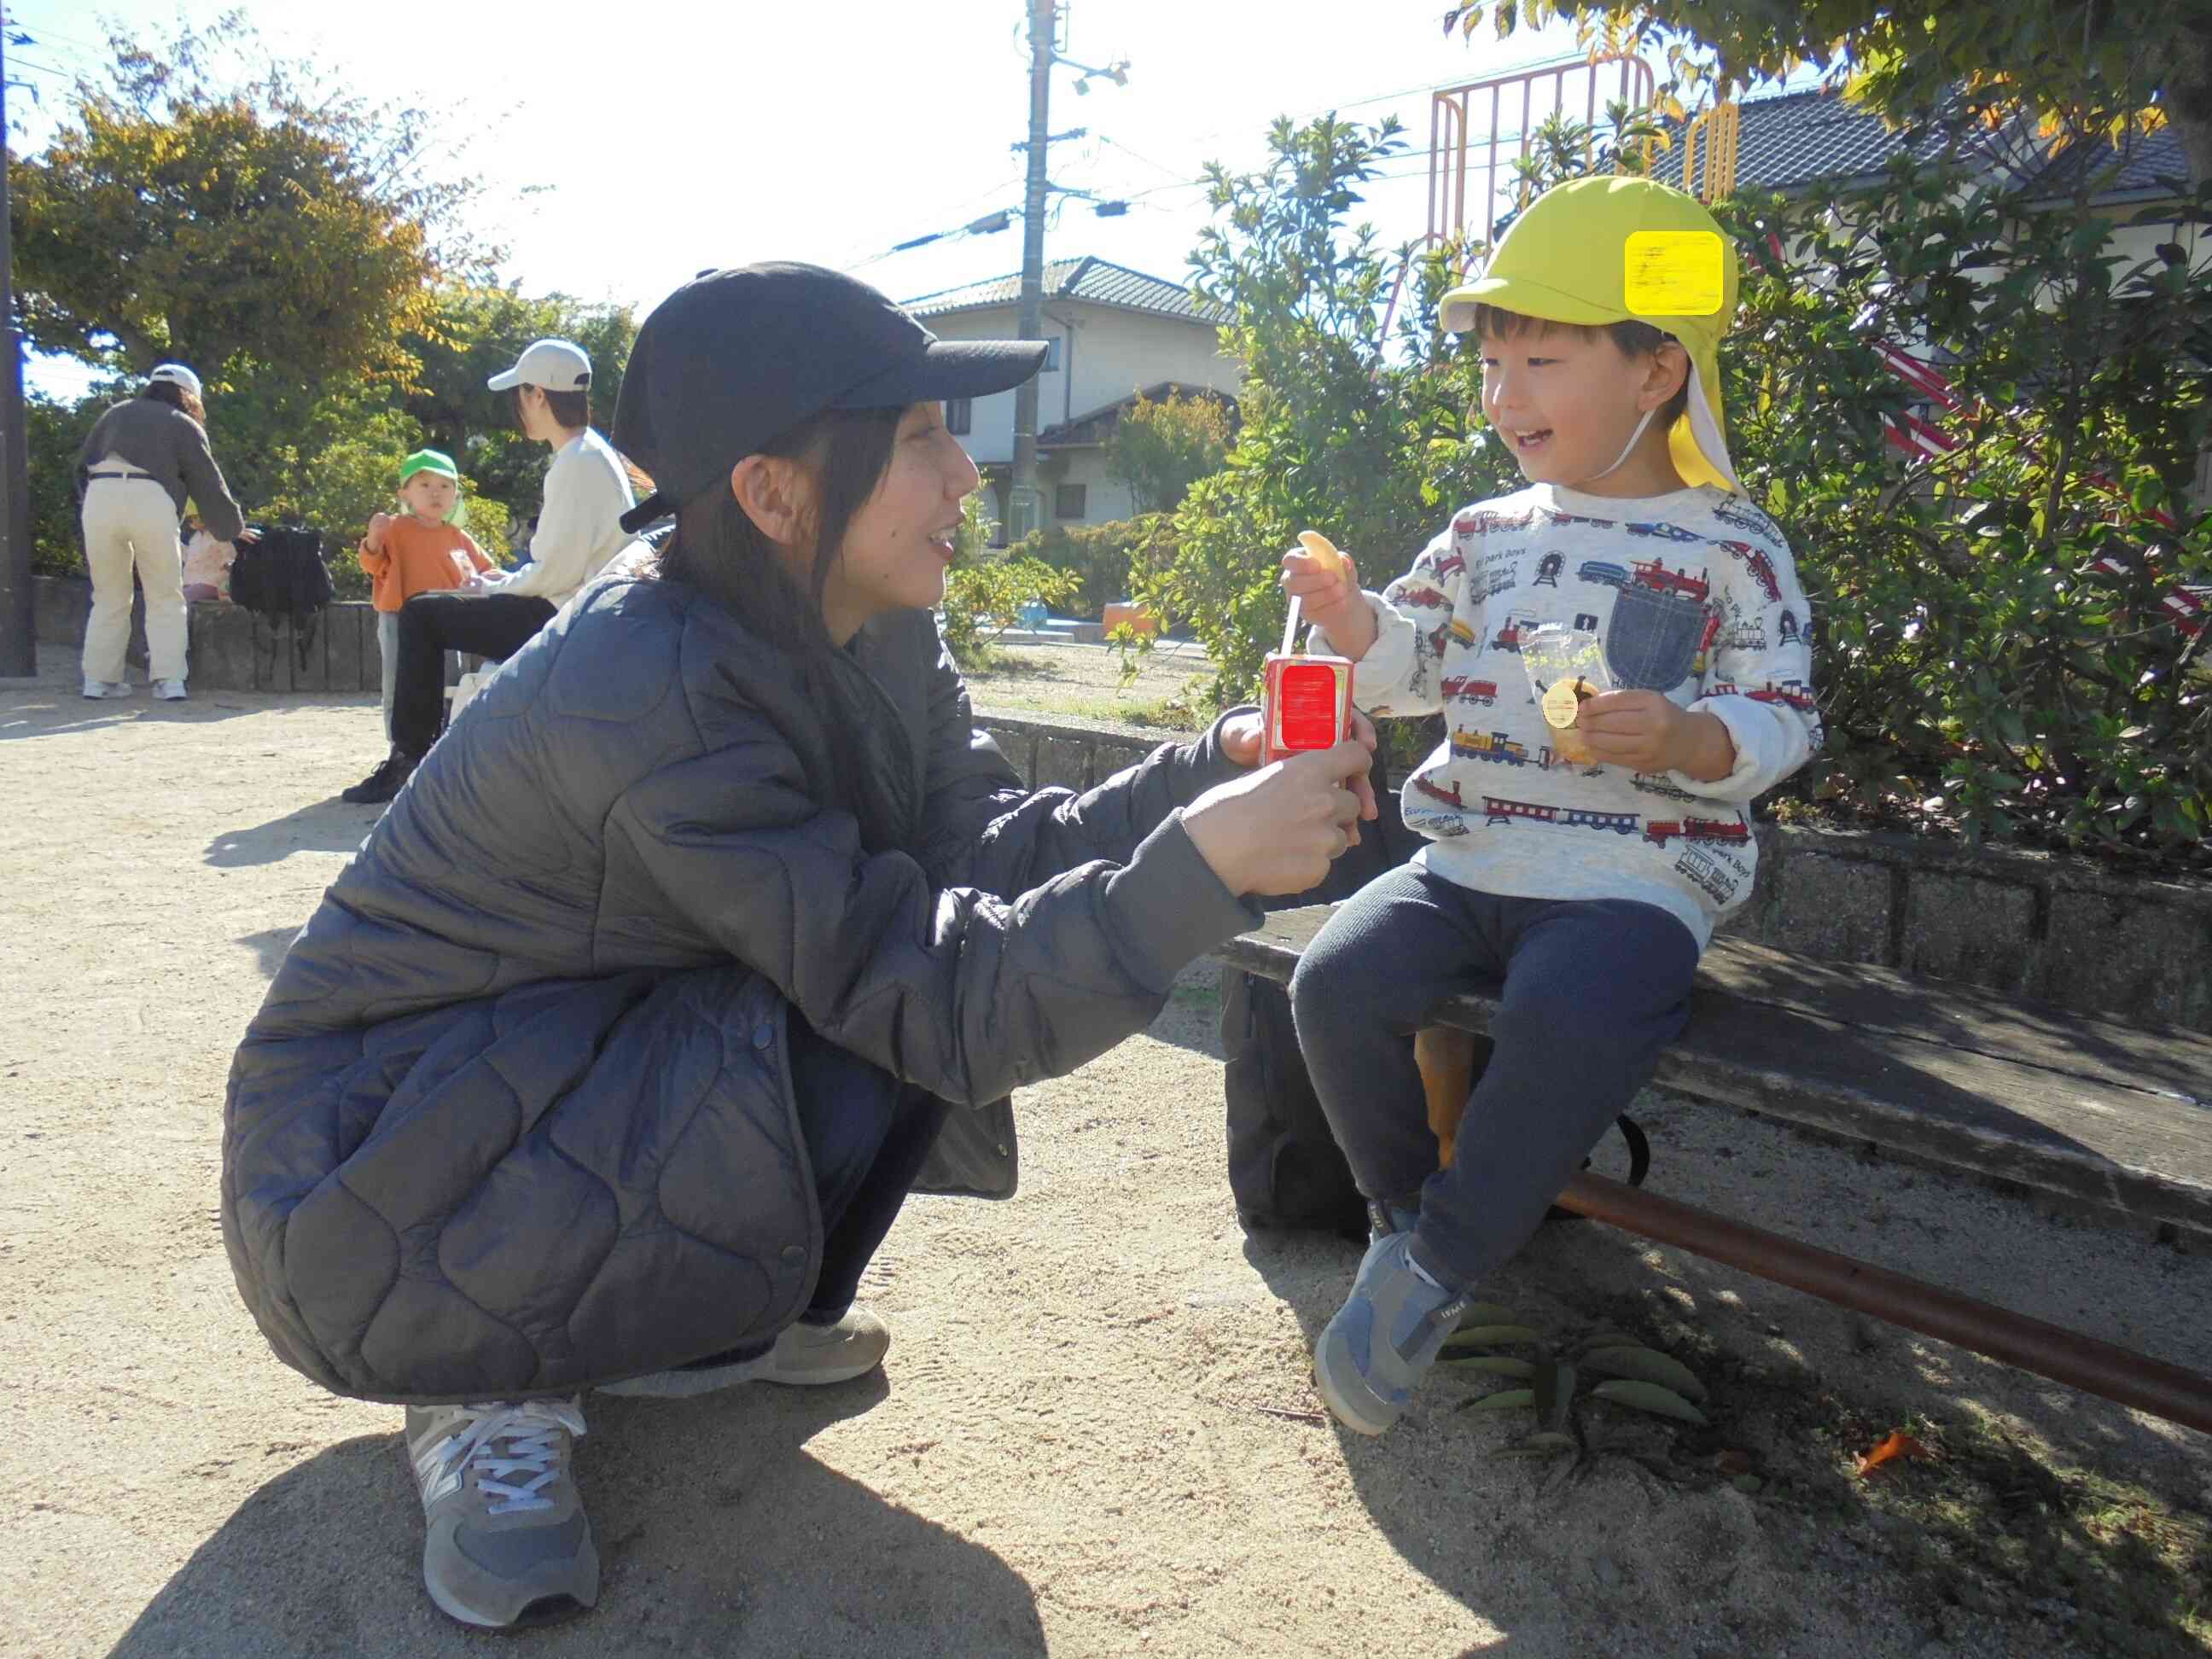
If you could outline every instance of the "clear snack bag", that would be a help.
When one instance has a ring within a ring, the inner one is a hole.
[[[1599,637],[1594,631],[1548,623],[1519,633],[1522,662],[1545,718],[1553,752],[1569,763],[1594,764],[1598,759],[1577,728],[1582,702],[1613,688]]]

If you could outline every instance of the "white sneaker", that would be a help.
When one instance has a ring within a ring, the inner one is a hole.
[[[83,680],[82,695],[86,700],[127,697],[131,689],[127,682],[106,682],[88,678]]]
[[[159,701],[187,701],[187,692],[185,680],[181,678],[169,678],[155,681],[153,696]]]
[[[574,1438],[586,1432],[580,1400],[573,1398],[406,1408],[406,1444],[425,1510],[424,1581],[432,1600],[449,1617],[479,1628],[509,1629],[554,1622],[593,1606],[599,1592],[599,1560],[587,1518],[568,1467]]]

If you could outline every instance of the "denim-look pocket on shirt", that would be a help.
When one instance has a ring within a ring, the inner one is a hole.
[[[1690,677],[1709,616],[1705,604],[1685,594],[1663,592],[1633,582],[1618,594],[1604,640],[1606,663],[1617,689],[1669,691]]]

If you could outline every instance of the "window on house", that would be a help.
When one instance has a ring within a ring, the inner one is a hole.
[[[1055,517],[1065,520],[1082,520],[1085,517],[1087,486],[1083,484],[1064,484],[1057,487],[1055,492],[1054,508]]]
[[[968,398],[945,400],[944,413],[946,429],[954,435],[965,435],[970,433],[972,424],[973,400]]]
[[[1050,373],[1058,371],[1061,366],[1061,350],[1062,342],[1060,337],[1048,337],[1046,343],[1048,347],[1041,373]]]

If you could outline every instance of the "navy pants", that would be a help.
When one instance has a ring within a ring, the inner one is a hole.
[[[850,1308],[866,1267],[890,1230],[943,1123],[949,1103],[914,1085],[896,1083],[868,1062],[817,1036],[794,1009],[787,1013],[787,1048],[800,1126],[813,1171],[824,1236],[823,1256],[816,1289],[800,1322],[832,1325]],[[772,1339],[748,1343],[696,1360],[679,1369],[716,1369],[758,1357],[774,1346]]]
[[[1633,902],[1536,900],[1485,896],[1411,865],[1379,878],[1340,907],[1304,952],[1290,985],[1295,1029],[1321,1104],[1361,1190],[1371,1199],[1420,1209],[1414,1251],[1423,1266],[1449,1286],[1474,1285],[1520,1249],[1607,1127],[1649,1079],[1661,1049],[1682,1030],[1699,948],[1686,926],[1662,908]],[[1451,1169],[1441,1170],[1413,1048],[1413,1034],[1446,997],[1503,978],[1504,1000],[1492,1027],[1492,1053],[1471,1094]]]

